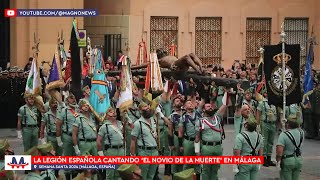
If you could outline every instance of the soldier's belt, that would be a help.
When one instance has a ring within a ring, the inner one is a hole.
[[[22,124],[22,127],[26,128],[30,128],[29,127],[31,128],[35,128],[39,126],[35,125],[26,125]]]
[[[79,141],[91,142],[95,142],[97,140],[95,139],[79,139]]]
[[[67,135],[72,136],[72,132],[62,132]]]
[[[119,149],[123,148],[123,145],[115,145],[111,146],[109,145],[105,145],[105,149],[107,150],[108,149]]]
[[[294,156],[299,157],[301,156],[297,156],[294,154],[296,153],[289,155],[283,155],[282,158],[283,159],[294,157],[296,157]]]
[[[220,145],[223,143],[221,141],[217,142],[212,142],[202,141],[202,144],[204,145],[211,146],[215,146]]]
[[[194,141],[196,139],[194,137],[184,136],[185,139],[190,141]]]
[[[50,136],[56,136],[56,132],[47,132],[47,135]]]
[[[156,150],[158,148],[156,147],[150,147],[138,146],[140,149],[147,150]]]

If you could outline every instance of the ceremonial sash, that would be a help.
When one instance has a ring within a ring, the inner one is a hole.
[[[121,139],[122,140],[123,140],[123,136],[122,132],[119,128],[114,126],[114,125],[109,126],[116,132],[120,135]]]
[[[69,109],[69,113],[70,111],[72,115],[76,118],[79,116],[75,111],[74,109]]]
[[[151,134],[156,141],[157,139],[157,137],[156,137],[152,128],[150,124],[146,122],[140,121],[141,123],[145,124],[145,126],[149,129]]]
[[[204,118],[203,120],[202,118],[202,125],[203,127],[201,129],[203,130],[204,129],[204,123],[208,125],[210,128],[211,129],[217,132],[220,132],[221,134],[222,130],[220,129],[216,129],[213,124],[212,124]],[[219,123],[217,121],[217,117],[216,116],[214,117],[216,122]]]
[[[84,116],[84,118],[88,126],[96,133],[96,127],[90,123],[88,118]]]
[[[33,113],[35,112],[31,111],[29,107],[27,108],[30,114],[30,115],[32,118],[33,119],[37,122],[37,116]]]

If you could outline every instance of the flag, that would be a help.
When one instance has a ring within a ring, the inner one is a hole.
[[[49,73],[46,89],[49,90],[51,90],[57,88],[61,88],[65,86],[64,80],[63,80],[61,71],[61,67],[60,62],[61,62],[59,57],[59,53],[57,50],[55,54],[54,54],[51,66]]]
[[[90,108],[95,116],[100,122],[104,121],[107,114],[107,111],[110,106],[110,102],[108,89],[108,85],[106,81],[106,77],[104,72],[103,69],[103,63],[101,51],[98,49],[94,50],[97,51],[95,56],[92,56],[95,58],[94,62],[97,62],[96,63],[93,76],[91,83],[91,91],[90,95],[89,100],[91,106]]]
[[[78,41],[79,37],[77,30],[77,27],[75,19],[74,18],[72,25],[71,38],[70,42],[71,58],[71,78],[72,82],[70,90],[75,95],[77,102],[82,97],[81,84],[81,70],[80,53],[80,49],[78,45]]]
[[[303,101],[303,106],[306,106],[309,101],[309,100],[308,96],[312,94],[314,86],[312,71],[312,63],[314,56],[313,45],[311,42],[310,46],[309,51],[307,58],[305,69],[304,80],[303,89],[304,87],[304,93],[302,103]]]
[[[117,108],[119,108],[120,112],[122,112],[132,106],[133,102],[132,85],[132,81],[131,76],[132,78],[131,72],[130,61],[126,56],[125,58],[122,62],[121,70],[120,89],[120,94],[119,99],[117,103]]]
[[[138,54],[137,61],[137,65],[139,65],[143,64],[147,62],[147,53],[146,44],[142,38],[142,42],[139,43]]]
[[[270,45],[264,46],[265,51],[264,54],[264,70],[266,81],[267,90],[268,96],[268,103],[273,105],[282,107],[283,103],[283,89],[282,72],[283,74],[282,67],[282,43],[277,45]],[[289,45],[285,44],[285,61],[286,65],[285,72],[285,78],[286,82],[284,87],[286,94],[286,104],[287,106],[291,104],[300,103],[302,99],[301,95],[300,82],[300,45],[296,44],[297,45]]]
[[[31,67],[26,84],[25,92],[28,94],[31,94],[35,96],[37,95],[41,95],[41,82],[40,78],[39,69],[38,70],[36,59],[33,59]]]

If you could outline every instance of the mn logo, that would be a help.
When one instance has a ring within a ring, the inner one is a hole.
[[[19,156],[13,155],[15,156],[6,156],[5,159],[5,170],[31,170],[31,156]]]

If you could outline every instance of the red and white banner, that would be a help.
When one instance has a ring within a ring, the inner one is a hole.
[[[31,160],[31,165],[50,164],[263,164],[264,160],[263,156],[33,156]]]

